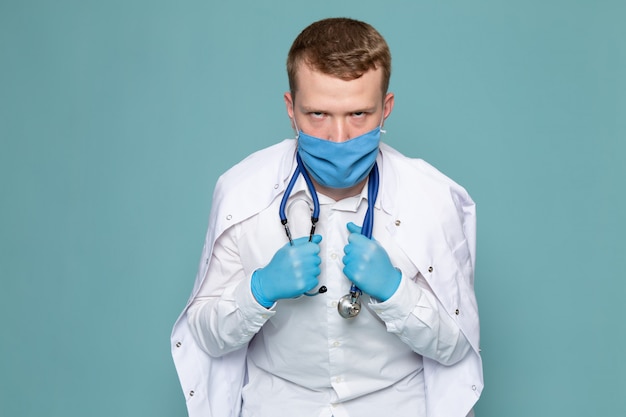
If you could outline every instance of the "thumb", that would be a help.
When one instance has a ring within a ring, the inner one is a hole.
[[[354,233],[361,234],[362,227],[358,226],[352,222],[348,222],[350,223],[347,223],[347,229],[348,229],[350,233]]]

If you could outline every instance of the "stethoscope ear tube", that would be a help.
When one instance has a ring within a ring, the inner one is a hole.
[[[308,173],[304,167],[300,155],[296,153],[297,166],[283,195],[279,209],[279,215],[290,244],[293,245],[293,240],[288,225],[288,220],[286,214],[286,204],[299,175],[302,175],[306,183],[312,198],[314,207],[311,219],[312,226],[310,231],[309,242],[312,241],[312,237],[315,233],[316,225],[319,219],[320,206],[316,190]]]
[[[368,208],[366,214],[364,218],[363,225],[361,230],[361,234],[362,234],[370,239],[372,238],[373,231],[374,215],[374,205],[378,194],[379,184],[379,173],[377,163],[374,163],[369,175],[368,192]]]

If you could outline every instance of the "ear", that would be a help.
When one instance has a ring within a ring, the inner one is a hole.
[[[393,93],[387,93],[384,99],[383,106],[383,110],[384,114],[383,119],[383,123],[384,125],[384,120],[386,120],[389,116],[393,110],[395,97]]]
[[[284,95],[284,100],[288,117],[290,118],[292,129],[294,129],[295,131],[294,116],[294,105],[292,96],[290,92],[286,92]]]

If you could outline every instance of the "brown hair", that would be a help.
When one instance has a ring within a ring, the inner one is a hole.
[[[320,72],[345,80],[351,80],[359,78],[366,72],[372,69],[382,68],[383,76],[382,89],[383,95],[387,92],[391,71],[391,56],[387,43],[378,31],[367,23],[347,18],[327,18],[313,23],[304,29],[294,41],[288,54],[287,63],[287,68],[290,90],[293,98],[297,89],[296,80],[296,73],[299,65],[303,63]]]

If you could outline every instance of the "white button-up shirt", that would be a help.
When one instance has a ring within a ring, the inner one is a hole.
[[[319,195],[321,208],[317,231],[323,238],[320,244],[321,270],[319,285],[325,285],[329,291],[316,296],[279,301],[269,310],[257,303],[250,291],[250,277],[255,270],[268,264],[276,251],[288,241],[277,214],[280,198],[264,211],[230,228],[216,241],[207,277],[188,312],[188,323],[199,345],[212,356],[220,356],[248,345],[248,384],[244,387],[242,416],[302,417],[383,415],[392,409],[394,416],[425,417],[422,355],[444,363],[454,363],[462,358],[471,347],[457,325],[443,310],[420,273],[396,245],[383,225],[389,222],[375,220],[373,236],[387,251],[394,265],[402,271],[402,280],[396,293],[386,302],[376,302],[363,293],[361,313],[354,319],[343,319],[337,312],[337,301],[349,292],[350,282],[343,274],[343,250],[349,234],[345,224],[351,221],[360,225],[367,210],[367,186],[360,195],[338,201]],[[294,237],[309,235],[311,200],[303,180],[299,178],[287,205],[287,216]],[[376,206],[376,220],[387,215]]]

